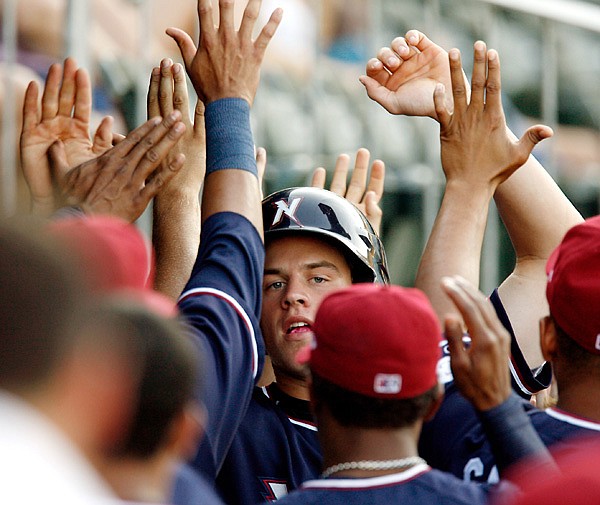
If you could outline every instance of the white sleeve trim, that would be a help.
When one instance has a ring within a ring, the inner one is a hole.
[[[242,319],[247,327],[250,335],[251,346],[253,355],[252,358],[252,373],[253,379],[256,379],[258,371],[258,349],[255,332],[249,316],[237,300],[230,295],[220,290],[212,288],[194,288],[183,293],[178,300],[179,302],[192,296],[205,295],[215,296],[224,300],[231,305]]]

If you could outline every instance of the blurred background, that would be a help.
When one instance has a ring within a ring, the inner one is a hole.
[[[459,47],[469,75],[473,42],[480,38],[499,51],[502,62],[503,98],[509,126],[519,136],[529,124],[543,122],[555,128],[555,137],[537,147],[535,153],[584,216],[600,214],[600,0],[306,0],[262,0],[265,17],[276,7],[284,7],[284,21],[269,47],[252,118],[256,143],[268,149],[266,193],[288,186],[307,184],[314,168],[321,165],[331,170],[339,153],[354,155],[359,146],[370,149],[372,157],[384,160],[387,171],[382,235],[395,284],[412,285],[420,255],[439,204],[443,187],[437,124],[432,119],[392,116],[368,98],[357,77],[364,72],[366,61],[395,38],[416,27],[444,48]],[[125,133],[146,120],[145,96],[151,68],[166,56],[181,61],[175,44],[163,33],[167,26],[177,26],[197,36],[196,0],[0,0],[2,60],[0,67],[1,151],[0,201],[4,215],[28,210],[27,192],[19,172],[18,145],[22,99],[27,83],[34,78],[42,83],[49,65],[70,55],[91,72],[94,86],[94,129],[104,115],[114,115],[118,132]],[[497,216],[492,209],[484,248],[481,287],[489,293],[512,267],[514,259],[510,243]],[[148,212],[139,224],[149,231]],[[246,2],[238,2],[238,20]]]

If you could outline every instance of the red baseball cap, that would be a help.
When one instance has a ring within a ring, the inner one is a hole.
[[[48,230],[67,250],[73,253],[74,266],[80,268],[89,289],[96,294],[118,294],[138,300],[155,312],[167,317],[175,316],[177,312],[175,303],[171,300],[153,289],[153,259],[151,246],[142,233],[136,226],[119,218],[108,216],[87,216],[61,219],[49,223]]]
[[[436,367],[440,356],[439,343],[441,338],[438,319],[425,294],[417,289],[368,283],[358,284],[333,293],[324,299],[318,310],[313,327],[315,334],[315,345],[310,354],[310,365],[312,370],[321,377],[345,389],[371,397],[395,399],[413,398],[431,389],[437,384]]]
[[[575,341],[582,347],[593,354],[600,354],[600,215],[585,221],[569,230],[558,247],[553,251],[546,265],[546,271],[548,278],[546,293],[551,315],[558,325]]]

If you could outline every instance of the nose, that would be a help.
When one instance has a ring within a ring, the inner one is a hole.
[[[297,305],[305,306],[309,303],[309,299],[308,295],[301,282],[294,280],[290,279],[287,285],[287,288],[283,297],[282,301],[284,308],[288,308],[292,306]]]

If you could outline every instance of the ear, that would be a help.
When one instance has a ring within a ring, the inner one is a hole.
[[[424,416],[423,418],[424,422],[432,420],[435,415],[439,409],[443,401],[444,395],[444,388],[442,384],[438,382],[436,389],[435,397]]]
[[[558,350],[558,344],[556,326],[551,316],[546,316],[541,318],[539,323],[540,335],[540,345],[543,357],[546,361],[551,362],[555,360]]]
[[[203,434],[206,421],[206,410],[203,406],[194,401],[190,401],[172,421],[169,429],[167,450],[171,453],[173,458],[181,461],[191,459],[196,453],[198,446]]]

